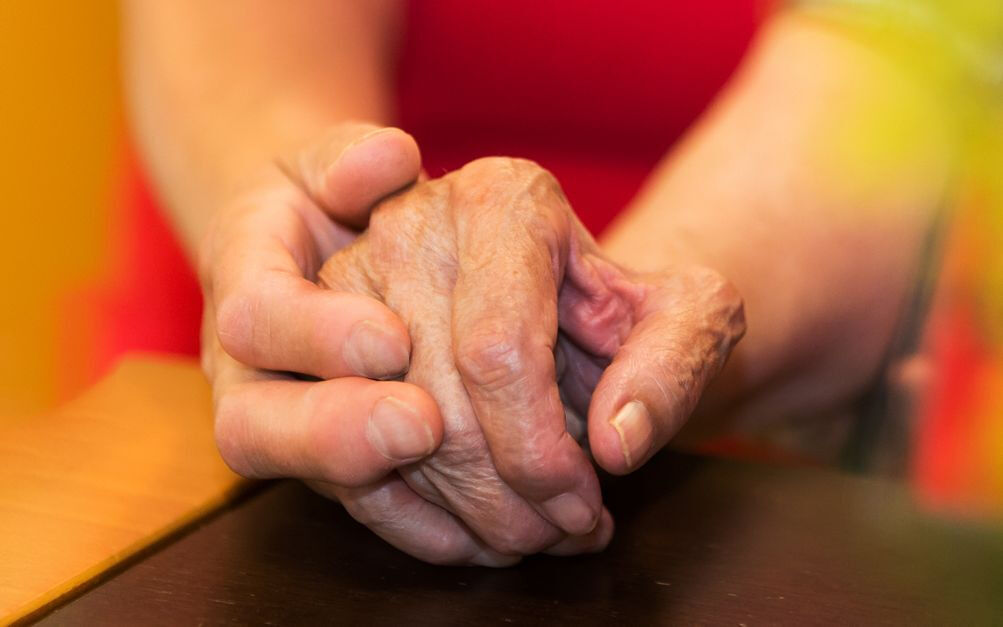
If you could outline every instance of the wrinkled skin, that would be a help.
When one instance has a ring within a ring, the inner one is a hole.
[[[355,292],[382,301],[405,322],[412,342],[410,367],[403,380],[429,392],[443,414],[443,443],[433,455],[363,488],[314,484],[322,491],[340,498],[352,514],[390,542],[409,551],[408,528],[416,516],[442,535],[473,534],[494,551],[515,558],[543,550],[559,554],[601,550],[613,535],[612,518],[602,505],[596,473],[576,438],[586,431],[594,460],[611,473],[623,474],[641,465],[679,429],[745,329],[741,298],[723,278],[705,268],[678,268],[656,275],[636,275],[607,260],[575,217],[554,178],[531,162],[502,158],[480,159],[439,179],[419,183],[379,204],[362,236],[329,259],[318,274],[320,284],[342,292]],[[565,419],[565,405],[588,420]]]

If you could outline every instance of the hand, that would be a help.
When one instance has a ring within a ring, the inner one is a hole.
[[[743,332],[741,301],[727,283],[708,270],[685,270],[657,277],[636,277],[605,260],[571,211],[553,178],[530,162],[487,158],[385,201],[374,213],[369,230],[354,244],[331,258],[320,273],[321,282],[333,288],[368,294],[387,303],[409,326],[414,344],[407,381],[423,386],[437,399],[446,424],[443,446],[431,458],[400,471],[406,483],[387,478],[376,500],[355,494],[353,513],[394,544],[406,549],[408,542],[395,526],[393,495],[419,494],[455,513],[493,548],[513,556],[539,550],[568,553],[602,549],[612,535],[612,520],[601,506],[597,480],[583,452],[569,435],[557,383],[558,373],[568,400],[584,411],[594,390],[589,429],[598,461],[616,473],[638,466],[672,435]],[[558,317],[566,334],[558,337]]]
[[[408,368],[410,341],[406,327],[382,302],[360,295],[319,289],[313,281],[322,261],[355,238],[355,233],[338,223],[365,224],[370,209],[384,196],[414,181],[420,172],[420,156],[412,138],[399,130],[349,123],[338,127],[284,165],[296,183],[273,167],[253,189],[217,214],[200,253],[200,271],[205,299],[202,361],[216,398],[216,440],[224,460],[237,472],[248,477],[299,477],[326,493],[332,485],[358,487],[377,481],[393,469],[429,454],[440,444],[443,424],[434,400],[418,386],[396,381],[376,381],[395,377]],[[478,542],[439,549],[438,538],[423,536],[424,527],[416,522],[411,535],[441,558],[453,561],[471,560],[484,549]],[[306,374],[323,381],[305,381],[288,373]]]

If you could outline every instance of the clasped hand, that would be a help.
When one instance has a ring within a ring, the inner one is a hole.
[[[530,553],[572,554],[603,549],[613,535],[613,520],[604,507],[590,456],[607,471],[620,475],[639,467],[680,428],[744,331],[742,301],[728,282],[706,267],[682,266],[651,275],[636,274],[607,259],[575,216],[555,179],[533,162],[504,158],[482,158],[438,179],[419,181],[417,149],[403,132],[343,128],[290,163],[297,185],[273,187],[238,204],[207,244],[202,266],[207,287],[206,366],[217,392],[217,439],[226,462],[246,476],[300,476],[322,493],[339,499],[352,515],[397,547],[430,562],[507,565]],[[256,262],[263,289],[223,276],[219,266],[246,267],[249,254],[268,259]],[[331,219],[361,226],[372,208],[367,228],[357,237]],[[313,316],[315,321],[292,331],[285,318]],[[305,381],[275,371],[294,371],[325,380]]]

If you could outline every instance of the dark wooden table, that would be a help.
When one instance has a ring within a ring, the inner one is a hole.
[[[394,550],[350,519],[340,508],[291,481],[271,484],[41,619],[46,625],[345,624],[424,624],[435,625],[572,623],[614,625],[683,624],[757,625],[768,624],[1003,624],[1003,535],[984,528],[938,520],[918,513],[901,486],[812,468],[774,467],[664,453],[640,474],[607,482],[603,492],[618,524],[617,536],[605,554],[575,558],[534,557],[509,570],[428,566]]]

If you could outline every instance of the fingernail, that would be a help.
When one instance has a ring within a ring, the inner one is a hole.
[[[376,450],[386,457],[396,462],[405,462],[419,459],[431,453],[434,448],[434,437],[430,428],[413,408],[395,397],[385,397],[375,404],[367,426],[367,438]]]
[[[343,356],[346,363],[359,375],[375,379],[392,379],[398,377],[406,371],[408,363],[408,355],[399,338],[371,320],[362,320],[353,326],[343,348]]]
[[[583,535],[592,531],[598,521],[598,512],[592,510],[580,496],[571,492],[561,494],[546,501],[542,504],[542,508],[549,518],[564,531],[572,535]]]
[[[622,451],[628,468],[631,468],[645,457],[650,447],[653,433],[652,423],[648,411],[643,403],[637,400],[626,403],[610,422],[620,437]]]

